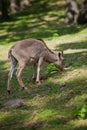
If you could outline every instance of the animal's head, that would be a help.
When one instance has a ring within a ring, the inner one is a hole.
[[[58,69],[59,68],[62,72],[64,70],[63,63],[64,59],[63,55],[63,51],[62,51],[57,54],[56,55],[56,61],[55,59],[54,63]]]

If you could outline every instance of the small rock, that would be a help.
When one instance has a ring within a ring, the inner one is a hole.
[[[21,99],[13,99],[15,100],[10,100],[2,105],[6,106],[4,107],[17,107],[22,105],[23,104],[23,100]]]

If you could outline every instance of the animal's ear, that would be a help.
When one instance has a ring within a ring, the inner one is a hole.
[[[58,53],[59,58],[61,58],[62,55],[63,57],[63,51],[62,51]]]
[[[59,59],[61,56],[61,52],[58,53]]]
[[[61,53],[63,57],[63,49],[61,52]]]

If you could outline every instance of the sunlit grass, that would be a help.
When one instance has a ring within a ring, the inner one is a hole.
[[[76,128],[78,130],[83,129],[81,130],[86,130],[87,126],[87,120],[85,120],[79,119],[81,120],[77,120],[73,121],[73,120],[68,123],[71,124],[73,127],[74,130]]]

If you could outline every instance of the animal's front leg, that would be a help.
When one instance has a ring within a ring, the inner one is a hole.
[[[40,71],[43,60],[43,57],[41,57],[38,62],[37,68],[37,72],[36,81],[37,84],[40,84]]]

